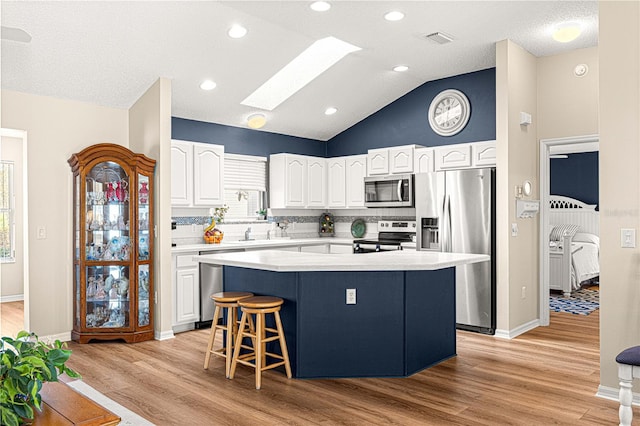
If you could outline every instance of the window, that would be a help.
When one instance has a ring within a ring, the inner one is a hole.
[[[4,263],[15,261],[15,240],[14,236],[15,232],[14,213],[14,191],[13,172],[14,166],[13,162],[5,161],[0,161],[0,261]]]
[[[257,218],[258,214],[256,212],[266,208],[266,158],[254,156],[231,154],[225,154],[224,165],[225,169],[224,198],[224,202],[229,208],[229,209],[224,219],[248,220],[249,219],[253,220]]]

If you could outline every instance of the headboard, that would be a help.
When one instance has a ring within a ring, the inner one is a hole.
[[[552,227],[556,225],[567,224],[574,224],[579,226],[579,232],[584,232],[594,234],[599,236],[599,212],[595,210],[596,205],[590,205],[586,204],[581,201],[568,197],[551,195],[549,206],[549,225]]]

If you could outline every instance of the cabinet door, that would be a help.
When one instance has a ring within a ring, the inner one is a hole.
[[[326,179],[326,159],[322,158],[309,157],[307,160],[308,191],[307,189],[307,207],[315,207],[322,208],[326,207]]]
[[[434,150],[430,148],[419,148],[414,151],[414,173],[426,173],[434,171]]]
[[[223,190],[224,184],[224,148],[218,145],[204,144],[194,144],[193,160],[194,176],[194,197],[193,206],[218,206],[223,204],[224,198]]]
[[[388,174],[389,172],[389,151],[386,147],[382,149],[373,149],[368,151],[368,163],[367,170],[369,175]]]
[[[346,171],[346,203],[347,207],[364,207],[364,177],[367,176],[367,155],[348,156],[345,161]]]
[[[470,145],[453,145],[449,146],[435,148],[435,166],[436,170],[467,168],[471,166],[471,149]]]
[[[471,145],[472,149],[473,165],[476,166],[496,166],[496,141],[487,141],[485,142],[476,142]]]
[[[192,204],[193,200],[193,187],[192,183],[193,177],[193,147],[191,143],[172,141],[171,146],[171,204],[177,206],[188,206]]]
[[[199,320],[199,272],[197,266],[196,268],[178,269],[176,272],[176,287],[175,291],[176,299],[174,302],[176,307],[176,314],[175,323],[193,322]]]
[[[408,173],[413,173],[414,159],[413,155],[414,147],[398,147],[396,148],[389,148],[389,171],[391,174]]]
[[[305,195],[306,191],[307,168],[306,159],[300,156],[287,156],[285,163],[286,171],[285,192],[286,196],[285,203],[285,207],[304,207],[306,199]]]
[[[346,207],[346,183],[345,158],[332,158],[327,161],[328,177],[327,181],[328,199],[328,206],[337,208],[342,207]]]

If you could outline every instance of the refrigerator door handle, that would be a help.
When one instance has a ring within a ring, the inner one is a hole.
[[[398,181],[397,191],[398,201],[402,201],[403,200],[402,195],[402,187],[403,181],[404,180],[400,179]]]
[[[452,237],[451,232],[452,232],[451,219],[451,202],[450,197],[448,194],[445,198],[444,221],[444,241],[443,252],[451,252],[452,248],[452,244],[451,241]]]

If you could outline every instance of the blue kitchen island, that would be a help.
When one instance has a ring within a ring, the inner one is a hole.
[[[298,378],[395,377],[408,376],[454,356],[456,350],[455,266],[490,260],[484,255],[407,251],[360,254],[323,254],[268,250],[196,256],[201,265],[224,265],[224,291],[248,291],[258,295],[270,295],[284,298],[281,313],[293,375]],[[347,291],[355,290],[355,304],[347,303]],[[279,352],[278,344],[267,350]]]

